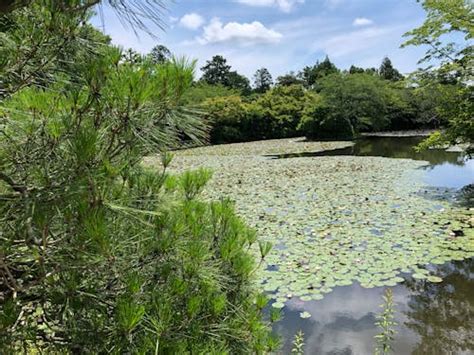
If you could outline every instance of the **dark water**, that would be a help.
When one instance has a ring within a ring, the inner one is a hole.
[[[460,354],[474,354],[474,258],[462,261],[455,261],[439,266],[429,266],[433,273],[443,278],[442,283],[431,283],[424,280],[417,280],[407,276],[406,281],[392,288],[394,296],[396,325],[397,334],[392,344],[394,354],[425,354],[429,355]],[[296,299],[291,300],[283,310],[284,319],[275,325],[275,330],[282,336],[284,343],[282,353],[289,354],[291,350],[291,342],[296,332],[300,329],[305,333],[305,354],[350,355],[359,355],[373,354],[375,345],[374,337],[379,331],[375,324],[377,313],[381,311],[382,296],[385,288],[364,289],[356,283],[350,286],[338,287],[321,301],[302,302]],[[474,160],[469,160],[458,152],[448,152],[444,150],[431,150],[418,153],[412,148],[423,139],[417,136],[408,138],[365,138],[357,141],[353,147],[317,153],[289,154],[273,157],[282,158],[309,156],[335,156],[339,155],[378,156],[428,161],[424,168],[428,194],[427,198],[449,199],[468,207],[474,207]],[[301,319],[299,313],[305,310],[313,315],[308,319]]]

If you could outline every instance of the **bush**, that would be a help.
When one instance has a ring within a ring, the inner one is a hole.
[[[246,140],[244,129],[244,121],[246,118],[246,106],[242,101],[241,97],[233,95],[233,96],[210,98],[205,100],[200,107],[205,112],[205,116],[211,125],[210,139],[211,143],[222,143],[237,142]]]
[[[350,140],[354,138],[355,134],[354,128],[351,122],[347,119],[334,113],[331,107],[322,102],[321,103],[305,109],[302,119],[298,127],[304,133],[306,137],[311,139],[328,140],[339,139],[343,140],[347,139]]]
[[[212,85],[202,81],[200,81],[195,83],[184,93],[183,98],[183,104],[185,105],[198,106],[208,99],[222,97],[235,96],[239,96],[239,90],[233,89],[220,85]]]
[[[259,119],[267,123],[263,125],[264,131],[260,129],[256,130],[256,134],[263,138],[278,138],[293,137],[298,134],[298,125],[301,119],[305,107],[314,105],[318,101],[318,97],[315,93],[305,90],[302,85],[291,85],[289,86],[278,86],[268,91],[257,99],[252,105],[251,111],[253,112],[253,117],[259,117]]]

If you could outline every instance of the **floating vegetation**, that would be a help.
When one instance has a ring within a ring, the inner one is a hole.
[[[309,312],[305,311],[299,313],[300,317],[300,318],[305,319],[312,317],[311,316],[311,314]]]
[[[425,198],[428,191],[422,182],[425,162],[401,159],[344,156],[311,158],[269,159],[259,154],[299,152],[308,149],[332,149],[350,144],[346,142],[308,143],[296,140],[279,140],[207,147],[178,152],[172,164],[177,171],[205,166],[214,170],[214,176],[204,193],[210,198],[229,198],[235,201],[238,212],[249,224],[256,228],[261,242],[269,242],[275,246],[265,260],[267,265],[260,268],[258,274],[260,286],[274,299],[273,308],[282,308],[288,299],[296,297],[302,301],[319,300],[338,286],[343,286],[358,282],[366,288],[393,286],[404,281],[403,274],[411,274],[414,278],[435,282],[443,282],[437,275],[431,275],[426,266],[430,264],[441,264],[453,260],[460,260],[474,256],[474,211],[451,206],[448,201]],[[260,256],[258,247],[255,251],[256,258]]]

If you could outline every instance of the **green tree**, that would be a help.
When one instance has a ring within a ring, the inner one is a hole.
[[[148,54],[152,62],[156,64],[162,64],[170,60],[170,59],[172,55],[170,51],[166,46],[162,45],[155,45],[157,46],[153,47],[149,54]]]
[[[203,73],[201,79],[209,84],[213,85],[220,84],[224,86],[228,86],[230,82],[228,82],[231,66],[227,64],[227,60],[221,55],[213,56],[211,60],[206,62],[206,64],[200,69]]]
[[[220,85],[210,85],[203,81],[198,81],[193,84],[183,95],[183,104],[193,106],[198,106],[206,100],[212,98],[232,96],[237,96],[241,93],[237,90],[233,89]]]
[[[351,66],[349,70],[349,72],[350,74],[363,73],[365,72],[365,68],[364,70],[363,68],[352,65]]]
[[[315,65],[311,67],[309,66],[305,67],[300,74],[300,76],[304,82],[306,87],[313,87],[318,81],[320,79],[326,76],[340,72],[339,70],[330,60],[327,55],[322,62],[317,61]]]
[[[308,137],[328,139],[335,138],[351,138],[360,131],[379,130],[387,127],[390,123],[387,113],[388,95],[385,82],[378,77],[366,74],[332,74],[320,80],[320,93],[322,100],[316,105],[306,109],[299,127]]]
[[[290,72],[290,73],[277,77],[276,81],[276,85],[279,86],[284,86],[299,85],[303,84],[303,80],[297,77],[297,76],[294,72]]]
[[[212,143],[228,143],[244,141],[248,139],[246,136],[244,121],[246,118],[246,106],[239,95],[233,95],[235,96],[218,97],[206,99],[201,106],[202,110],[206,113],[206,116],[212,127],[210,134],[210,139]]]
[[[449,109],[445,107],[439,108],[443,115],[449,116],[447,128],[445,132],[432,137],[424,146],[448,143],[465,142],[471,145],[474,141],[474,116],[473,89],[471,82],[473,77],[474,59],[474,47],[471,42],[474,36],[474,4],[468,0],[423,0],[422,5],[428,15],[421,26],[405,34],[408,39],[402,46],[415,45],[428,45],[428,50],[419,63],[427,63],[438,61],[437,75],[431,75],[432,79],[450,77],[451,84],[454,77],[458,85],[458,91],[457,100],[453,102]],[[430,66],[425,71],[431,71]]]
[[[250,83],[248,78],[240,74],[235,71],[230,71],[227,77],[227,87],[238,90],[243,95],[248,95],[252,92],[251,91]]]
[[[305,106],[313,106],[318,99],[318,95],[313,92],[308,91],[301,85],[291,85],[289,86],[278,86],[268,91],[249,106],[249,114],[251,117],[251,126],[253,129],[253,134],[257,134],[259,138],[280,138],[296,136],[299,133],[297,128],[302,116]]]
[[[272,76],[271,75],[267,68],[259,68],[254,75],[254,82],[255,92],[260,93],[264,93],[270,89],[273,84]]]
[[[252,287],[252,274],[256,267],[254,257],[247,251],[256,241],[256,234],[237,217],[230,201],[204,202],[198,196],[211,175],[208,171],[187,172],[180,176],[171,176],[167,172],[171,159],[166,150],[181,146],[183,134],[198,142],[205,139],[207,130],[199,116],[182,106],[183,95],[193,82],[194,65],[183,59],[157,65],[145,58],[142,62],[123,61],[121,49],[101,43],[92,43],[78,35],[87,18],[85,11],[71,11],[55,2],[38,1],[10,13],[13,24],[0,38],[9,46],[1,48],[7,59],[0,69],[2,81],[9,90],[0,104],[0,352],[5,353],[197,353],[263,353],[275,342],[261,316],[265,301]],[[142,164],[143,156],[158,153],[161,158],[161,167],[147,168]],[[77,48],[77,57],[67,58],[74,66],[64,66],[59,59],[63,48]],[[33,51],[43,39],[58,46]],[[22,67],[28,68],[28,75],[15,80]],[[30,28],[30,22],[36,24],[36,33],[20,32]],[[39,80],[46,73],[46,86]],[[79,48],[90,48],[85,56]],[[14,51],[22,47],[21,57]]]
[[[393,66],[390,59],[388,57],[384,57],[378,72],[381,77],[386,80],[394,81],[398,81],[402,79],[403,75],[396,69]]]
[[[143,62],[144,58],[141,54],[130,48],[129,48],[123,52],[121,57],[122,61],[131,64],[139,64]]]

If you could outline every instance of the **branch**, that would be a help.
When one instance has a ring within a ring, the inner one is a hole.
[[[2,180],[8,184],[14,191],[24,194],[27,190],[26,186],[15,183],[14,180],[7,175],[2,172],[0,172],[0,180]]]

